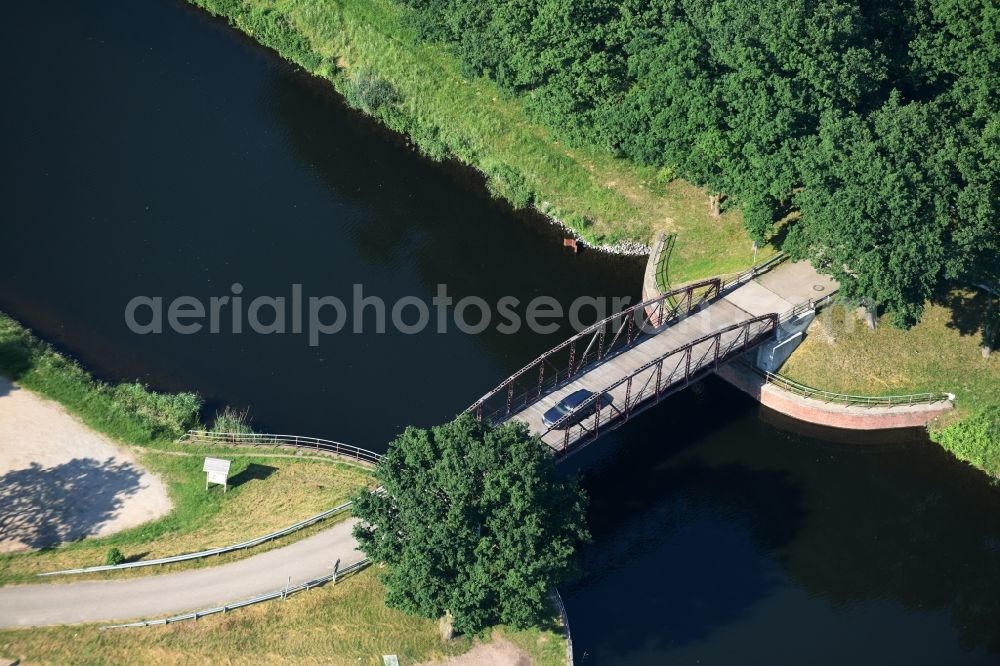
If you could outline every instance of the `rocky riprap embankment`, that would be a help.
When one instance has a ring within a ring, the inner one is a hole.
[[[581,245],[589,249],[607,253],[628,256],[646,256],[652,251],[650,246],[640,242],[626,239],[612,244],[595,244],[587,241],[572,227],[557,217],[546,211],[551,206],[545,202],[540,206],[536,207],[537,211],[543,215],[552,223],[574,238]]]

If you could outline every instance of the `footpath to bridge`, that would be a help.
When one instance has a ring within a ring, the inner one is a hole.
[[[331,573],[338,558],[342,569],[364,559],[351,532],[355,520],[349,520],[295,543],[228,564],[167,574],[120,580],[104,580],[8,586],[0,588],[0,628],[157,618],[161,616],[229,603],[278,590],[289,584],[293,586]]]
[[[560,455],[591,441],[662,399],[776,335],[779,323],[812,309],[812,303],[837,290],[837,283],[815,271],[808,262],[785,262],[761,272],[751,271],[728,282],[718,279],[687,284],[588,328],[532,362],[469,408],[476,416],[497,423],[514,418],[522,421]],[[543,414],[566,397],[582,388],[594,394],[570,414],[550,426],[544,423]]]

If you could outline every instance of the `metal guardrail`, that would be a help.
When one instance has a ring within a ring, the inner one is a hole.
[[[370,561],[366,558],[339,571],[293,586],[287,586],[278,590],[248,599],[220,606],[153,620],[144,620],[136,622],[103,626],[100,630],[165,625],[186,620],[195,620],[212,614],[225,613],[232,610],[275,599],[285,599],[298,592],[311,589],[325,584],[332,581],[336,583],[337,579],[354,573],[368,566]]]
[[[301,449],[324,452],[369,464],[377,464],[382,457],[379,453],[351,445],[325,439],[294,435],[216,432],[211,431],[191,430],[177,440],[178,443],[197,441],[202,443],[256,445],[261,446],[291,446]]]
[[[783,262],[787,259],[787,255],[783,252],[779,252],[772,257],[741,272],[727,276],[720,276],[721,282],[720,293],[726,293],[732,290],[732,289],[752,280],[760,274],[768,271],[775,266]]]
[[[662,234],[662,232],[653,251],[655,264],[654,278],[656,286],[660,291],[670,291],[669,278],[669,260],[673,250],[676,240],[676,234]]]
[[[372,451],[330,440],[301,436],[247,433],[233,433],[191,430],[176,441],[180,443],[194,441],[220,444],[241,444],[287,446],[330,453],[368,464],[375,464],[383,456]],[[168,557],[113,565],[105,565],[41,573],[37,576],[71,575],[138,568],[184,562],[251,548],[271,540],[279,538],[318,523],[349,508],[353,502],[347,502],[274,532],[237,544]]]
[[[210,549],[193,553],[185,554],[162,558],[132,562],[115,565],[105,565],[36,574],[38,576],[72,575],[108,571],[130,569],[183,562],[251,548],[271,540],[282,537],[320,522],[330,517],[346,510],[353,504],[349,501],[338,506],[279,530],[238,544]]]
[[[938,402],[949,400],[954,401],[956,396],[952,393],[940,392],[931,392],[903,395],[879,396],[866,396],[837,393],[818,389],[801,384],[780,375],[762,370],[751,362],[744,359],[744,364],[767,381],[774,384],[799,396],[816,399],[826,402],[854,406],[864,406],[869,407],[911,405]]]
[[[567,666],[574,666],[574,660],[572,639],[568,615],[562,598],[557,588],[553,587],[551,591],[552,597],[563,625],[563,632],[566,643],[566,662]]]
[[[744,357],[742,363],[765,380],[799,396],[816,399],[829,403],[842,404],[848,406],[864,406],[869,407],[923,404],[948,400],[955,401],[955,394],[946,392],[929,392],[913,394],[882,396],[869,396],[845,394],[818,389],[801,384],[778,374],[763,370]],[[778,316],[780,322],[787,321],[805,312],[815,310],[831,301],[837,292],[831,292],[818,299],[801,303]]]
[[[779,322],[784,322],[792,319],[802,313],[816,310],[833,300],[837,292],[836,291],[823,295],[818,299],[810,299],[795,306],[779,315]]]

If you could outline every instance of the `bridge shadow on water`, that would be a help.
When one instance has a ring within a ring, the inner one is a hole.
[[[850,654],[852,663],[996,663],[1000,641],[1000,489],[932,443],[923,432],[853,433],[773,426],[789,424],[713,379],[680,393],[561,464],[565,474],[581,473],[591,501],[588,514],[594,541],[581,551],[582,578],[561,588],[571,620],[578,664],[740,663],[844,663]]]
[[[568,473],[580,471],[591,501],[588,516],[594,542],[582,552],[583,577],[564,588],[574,635],[598,637],[601,654],[636,657],[637,650],[658,654],[703,639],[719,628],[737,622],[783,581],[781,552],[798,536],[804,517],[801,489],[788,472],[729,462],[711,463],[688,454],[706,436],[755,410],[755,405],[742,401],[724,405],[727,415],[718,415],[700,388],[679,393],[562,464]],[[619,610],[647,627],[604,620]],[[655,641],[657,645],[637,645],[638,641]]]
[[[16,543],[29,548],[47,548],[90,535],[104,523],[114,517],[126,499],[139,490],[142,470],[130,463],[121,463],[113,460],[75,459],[46,469],[35,462],[27,468],[10,471],[0,476],[0,546]]]

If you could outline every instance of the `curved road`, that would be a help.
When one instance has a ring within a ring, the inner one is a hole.
[[[11,586],[0,588],[0,628],[157,618],[162,616],[223,605],[277,590],[285,586],[290,575],[292,586],[330,573],[338,557],[343,568],[364,559],[351,533],[355,520],[347,520],[327,530],[287,546],[224,565],[156,576],[116,581],[99,581]]]

